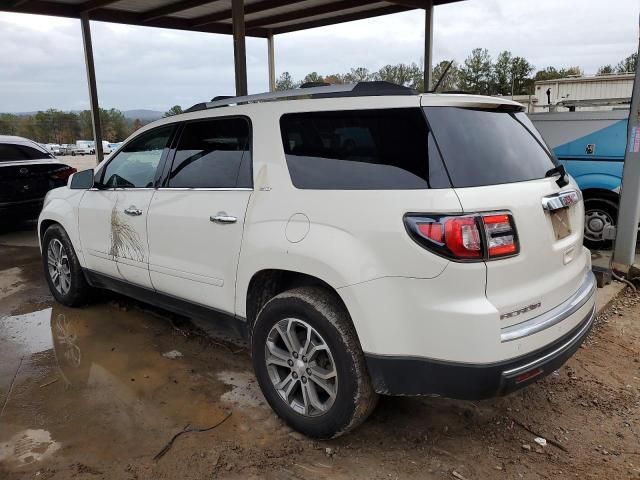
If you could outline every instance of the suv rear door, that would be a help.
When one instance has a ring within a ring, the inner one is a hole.
[[[510,212],[513,216],[520,246],[520,252],[513,257],[487,261],[487,277],[486,296],[500,312],[502,328],[527,320],[557,306],[578,290],[583,281],[590,262],[582,247],[583,207],[579,191],[574,181],[563,187],[558,186],[557,177],[545,178],[546,173],[555,166],[554,159],[538,133],[523,112],[513,109],[504,111],[504,106],[480,108],[425,107],[425,112],[448,171],[454,188],[465,212]],[[572,192],[569,197],[573,205],[550,212],[544,208],[543,203],[562,192]]]
[[[182,299],[228,312],[234,312],[235,282],[246,209],[252,192],[252,183],[249,121],[241,116],[192,121],[184,124],[172,161],[168,162],[167,173],[162,186],[155,192],[150,207],[148,226],[150,274],[153,285],[156,290]]]

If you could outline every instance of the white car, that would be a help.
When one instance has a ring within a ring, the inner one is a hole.
[[[554,163],[554,159],[518,103],[482,96],[419,94],[405,88],[377,82],[313,88],[215,101],[194,106],[186,113],[152,122],[127,139],[121,149],[93,170],[76,173],[67,187],[50,191],[38,223],[44,267],[52,294],[60,303],[73,306],[85,304],[90,287],[111,289],[182,314],[232,322],[249,338],[255,373],[269,405],[293,428],[315,438],[335,437],[359,425],[374,408],[378,395],[430,395],[474,399],[506,394],[558,369],[578,348],[593,324],[596,288],[588,251],[582,246],[584,207],[577,185]]]

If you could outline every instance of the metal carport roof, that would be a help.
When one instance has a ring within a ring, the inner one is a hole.
[[[232,0],[6,0],[0,6],[0,10],[21,13],[48,15],[80,19],[85,12],[93,20],[143,26],[226,34],[232,34]],[[396,0],[386,1],[352,0],[244,0],[245,31],[247,36],[266,37],[270,34],[278,34],[417,9],[425,9],[431,6],[430,0]],[[433,5],[452,3],[462,0],[434,0]]]
[[[421,9],[425,12],[424,84],[427,89],[431,83],[432,42],[433,34],[433,6],[457,2],[463,0],[388,0],[384,1],[348,0],[0,0],[0,11],[63,17],[80,19],[86,66],[97,156],[99,162],[103,157],[100,118],[90,27],[90,20],[141,26],[233,35],[236,89],[236,96],[247,95],[247,80],[245,36],[268,38],[269,81],[271,90],[275,89],[275,72],[274,35],[412,10]]]

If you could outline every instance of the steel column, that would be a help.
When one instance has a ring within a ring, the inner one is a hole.
[[[275,59],[274,37],[272,32],[270,30],[267,37],[268,51],[268,63],[269,85],[269,91],[273,93],[276,89]]]
[[[425,0],[425,38],[424,61],[424,91],[426,92],[430,90],[432,86],[432,76],[433,72],[432,68],[433,44],[433,23],[434,25],[433,16],[434,11],[433,4],[433,0]]]
[[[640,114],[640,70],[636,65],[636,73],[631,102],[627,133],[627,145],[624,164],[615,246],[613,260],[614,269],[627,273],[635,261],[635,255],[638,227],[640,219],[640,124],[639,120]],[[640,43],[638,49],[640,53]]]
[[[237,96],[244,96],[248,94],[247,79],[246,53],[245,36],[244,5],[244,0],[232,0],[232,20],[233,34],[234,56],[235,71],[236,93]]]
[[[97,163],[101,162],[103,158],[102,130],[101,123],[96,81],[92,44],[89,18],[88,13],[84,12],[80,18],[87,76],[93,130]]]

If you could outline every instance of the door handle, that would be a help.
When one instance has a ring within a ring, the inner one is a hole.
[[[131,216],[138,216],[142,215],[142,210],[141,210],[134,206],[130,206],[124,210],[124,213]]]
[[[224,213],[220,213],[218,214],[210,217],[210,221],[216,223],[225,224],[229,224],[237,222],[237,217],[233,216],[227,215]]]

